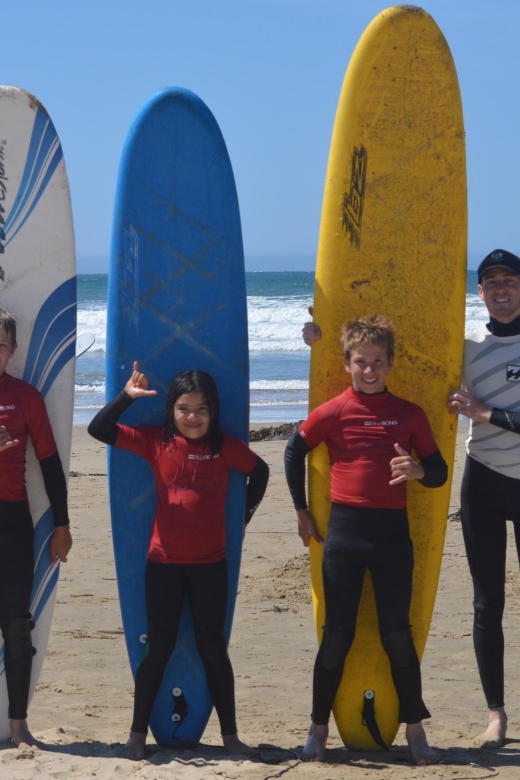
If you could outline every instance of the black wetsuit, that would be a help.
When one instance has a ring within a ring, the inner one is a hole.
[[[33,655],[35,651],[32,645],[30,632],[33,626],[31,619],[30,602],[34,571],[34,529],[28,506],[25,501],[0,501],[0,627],[4,640],[4,661],[9,704],[9,717],[15,719],[26,719]],[[53,511],[56,526],[68,525],[66,480],[58,453],[40,461],[45,486]]]
[[[4,639],[4,660],[9,706],[9,718],[26,719],[27,711],[33,653],[30,632],[31,626],[30,598],[33,584],[34,552],[33,546],[34,532],[31,515],[25,502],[0,501],[0,626]]]
[[[323,561],[323,576],[326,616],[323,637],[314,667],[312,721],[320,726],[328,723],[335,696],[342,677],[345,659],[354,639],[357,615],[366,568],[370,570],[375,593],[381,642],[390,660],[392,676],[400,704],[399,717],[400,722],[414,723],[430,716],[422,700],[420,667],[409,624],[409,612],[412,592],[413,548],[409,533],[406,509],[358,507],[332,503]],[[296,509],[307,508],[305,493],[305,457],[311,449],[297,432],[289,442],[286,451],[286,476]],[[425,474],[421,482],[428,487],[441,486],[447,479],[447,466],[437,451],[421,461]]]
[[[231,735],[237,732],[235,713],[234,676],[227,650],[224,629],[227,608],[228,582],[226,560],[217,563],[203,564],[167,564],[147,561],[145,575],[145,584],[147,615],[147,645],[136,674],[134,708],[132,731],[143,734],[147,733],[149,720],[155,699],[159,690],[166,666],[175,647],[185,592],[188,598],[192,618],[197,649],[204,666],[208,688],[218,716],[222,735]]]

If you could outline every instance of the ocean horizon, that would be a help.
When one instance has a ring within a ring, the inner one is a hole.
[[[308,319],[307,308],[313,303],[314,285],[314,273],[310,271],[247,271],[246,278],[249,336],[250,370],[250,423],[269,423],[292,422],[305,418],[307,414],[310,349],[304,345],[301,336],[302,325]],[[74,424],[88,424],[95,414],[105,403],[105,365],[107,296],[108,274],[78,274],[78,336],[89,332],[96,337],[93,347],[76,360]],[[476,293],[477,285],[476,271],[468,270],[466,305],[466,322],[468,327],[476,327],[486,320],[486,309]]]

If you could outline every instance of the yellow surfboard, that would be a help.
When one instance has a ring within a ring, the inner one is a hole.
[[[395,394],[416,403],[426,411],[440,449],[450,468],[450,480],[443,488],[432,490],[411,482],[408,487],[408,505],[415,562],[411,624],[419,658],[424,652],[436,595],[447,518],[457,422],[444,408],[449,390],[461,384],[466,281],[467,211],[464,127],[458,80],[448,44],[432,17],[420,8],[406,5],[388,8],[376,17],[363,34],[348,66],[336,114],[325,186],[316,275],[314,319],[322,329],[323,338],[311,349],[310,410],[342,392],[348,380],[341,363],[340,325],[357,315],[383,313],[391,318],[397,329],[397,350],[388,388]],[[371,580],[367,573],[354,644],[346,661],[343,679],[334,706],[334,717],[345,745],[369,750],[377,747],[362,719],[365,690],[374,690],[375,714],[384,742],[392,744],[398,728],[398,703],[386,654],[381,646]],[[330,470],[325,444],[311,454],[309,473],[310,509],[322,534],[326,536],[330,504]],[[322,579],[322,549],[312,541],[310,551],[314,608],[319,641],[325,620]]]

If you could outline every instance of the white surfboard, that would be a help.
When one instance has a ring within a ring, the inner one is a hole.
[[[95,341],[95,335],[88,333],[84,333],[82,334],[78,334],[76,340],[75,357],[78,358],[90,349],[93,345]]]
[[[44,396],[65,473],[69,473],[74,390],[76,316],[76,279],[74,237],[70,196],[61,145],[52,122],[45,109],[34,96],[19,88],[0,86],[0,306],[16,313],[18,348],[6,371],[36,386]],[[39,466],[30,445],[27,454],[27,479],[30,507],[35,527],[35,575],[31,609],[36,625],[31,638],[36,649],[31,682],[31,698],[41,670],[48,640],[60,566],[49,567],[49,541],[53,531],[53,520]],[[0,647],[0,739],[8,738],[7,697],[2,643]]]

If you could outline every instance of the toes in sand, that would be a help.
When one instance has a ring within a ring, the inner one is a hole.
[[[32,748],[35,748],[41,750],[45,750],[45,745],[33,736],[28,727],[26,720],[17,720],[11,719],[10,724],[11,740],[14,746],[22,751],[26,751]]]
[[[223,735],[222,738],[224,748],[229,754],[250,756],[254,755],[256,751],[248,745],[239,739],[238,734],[233,734],[231,735]]]
[[[139,761],[144,760],[146,747],[146,735],[131,731],[129,738],[126,743],[119,752],[119,757],[134,761]]]

